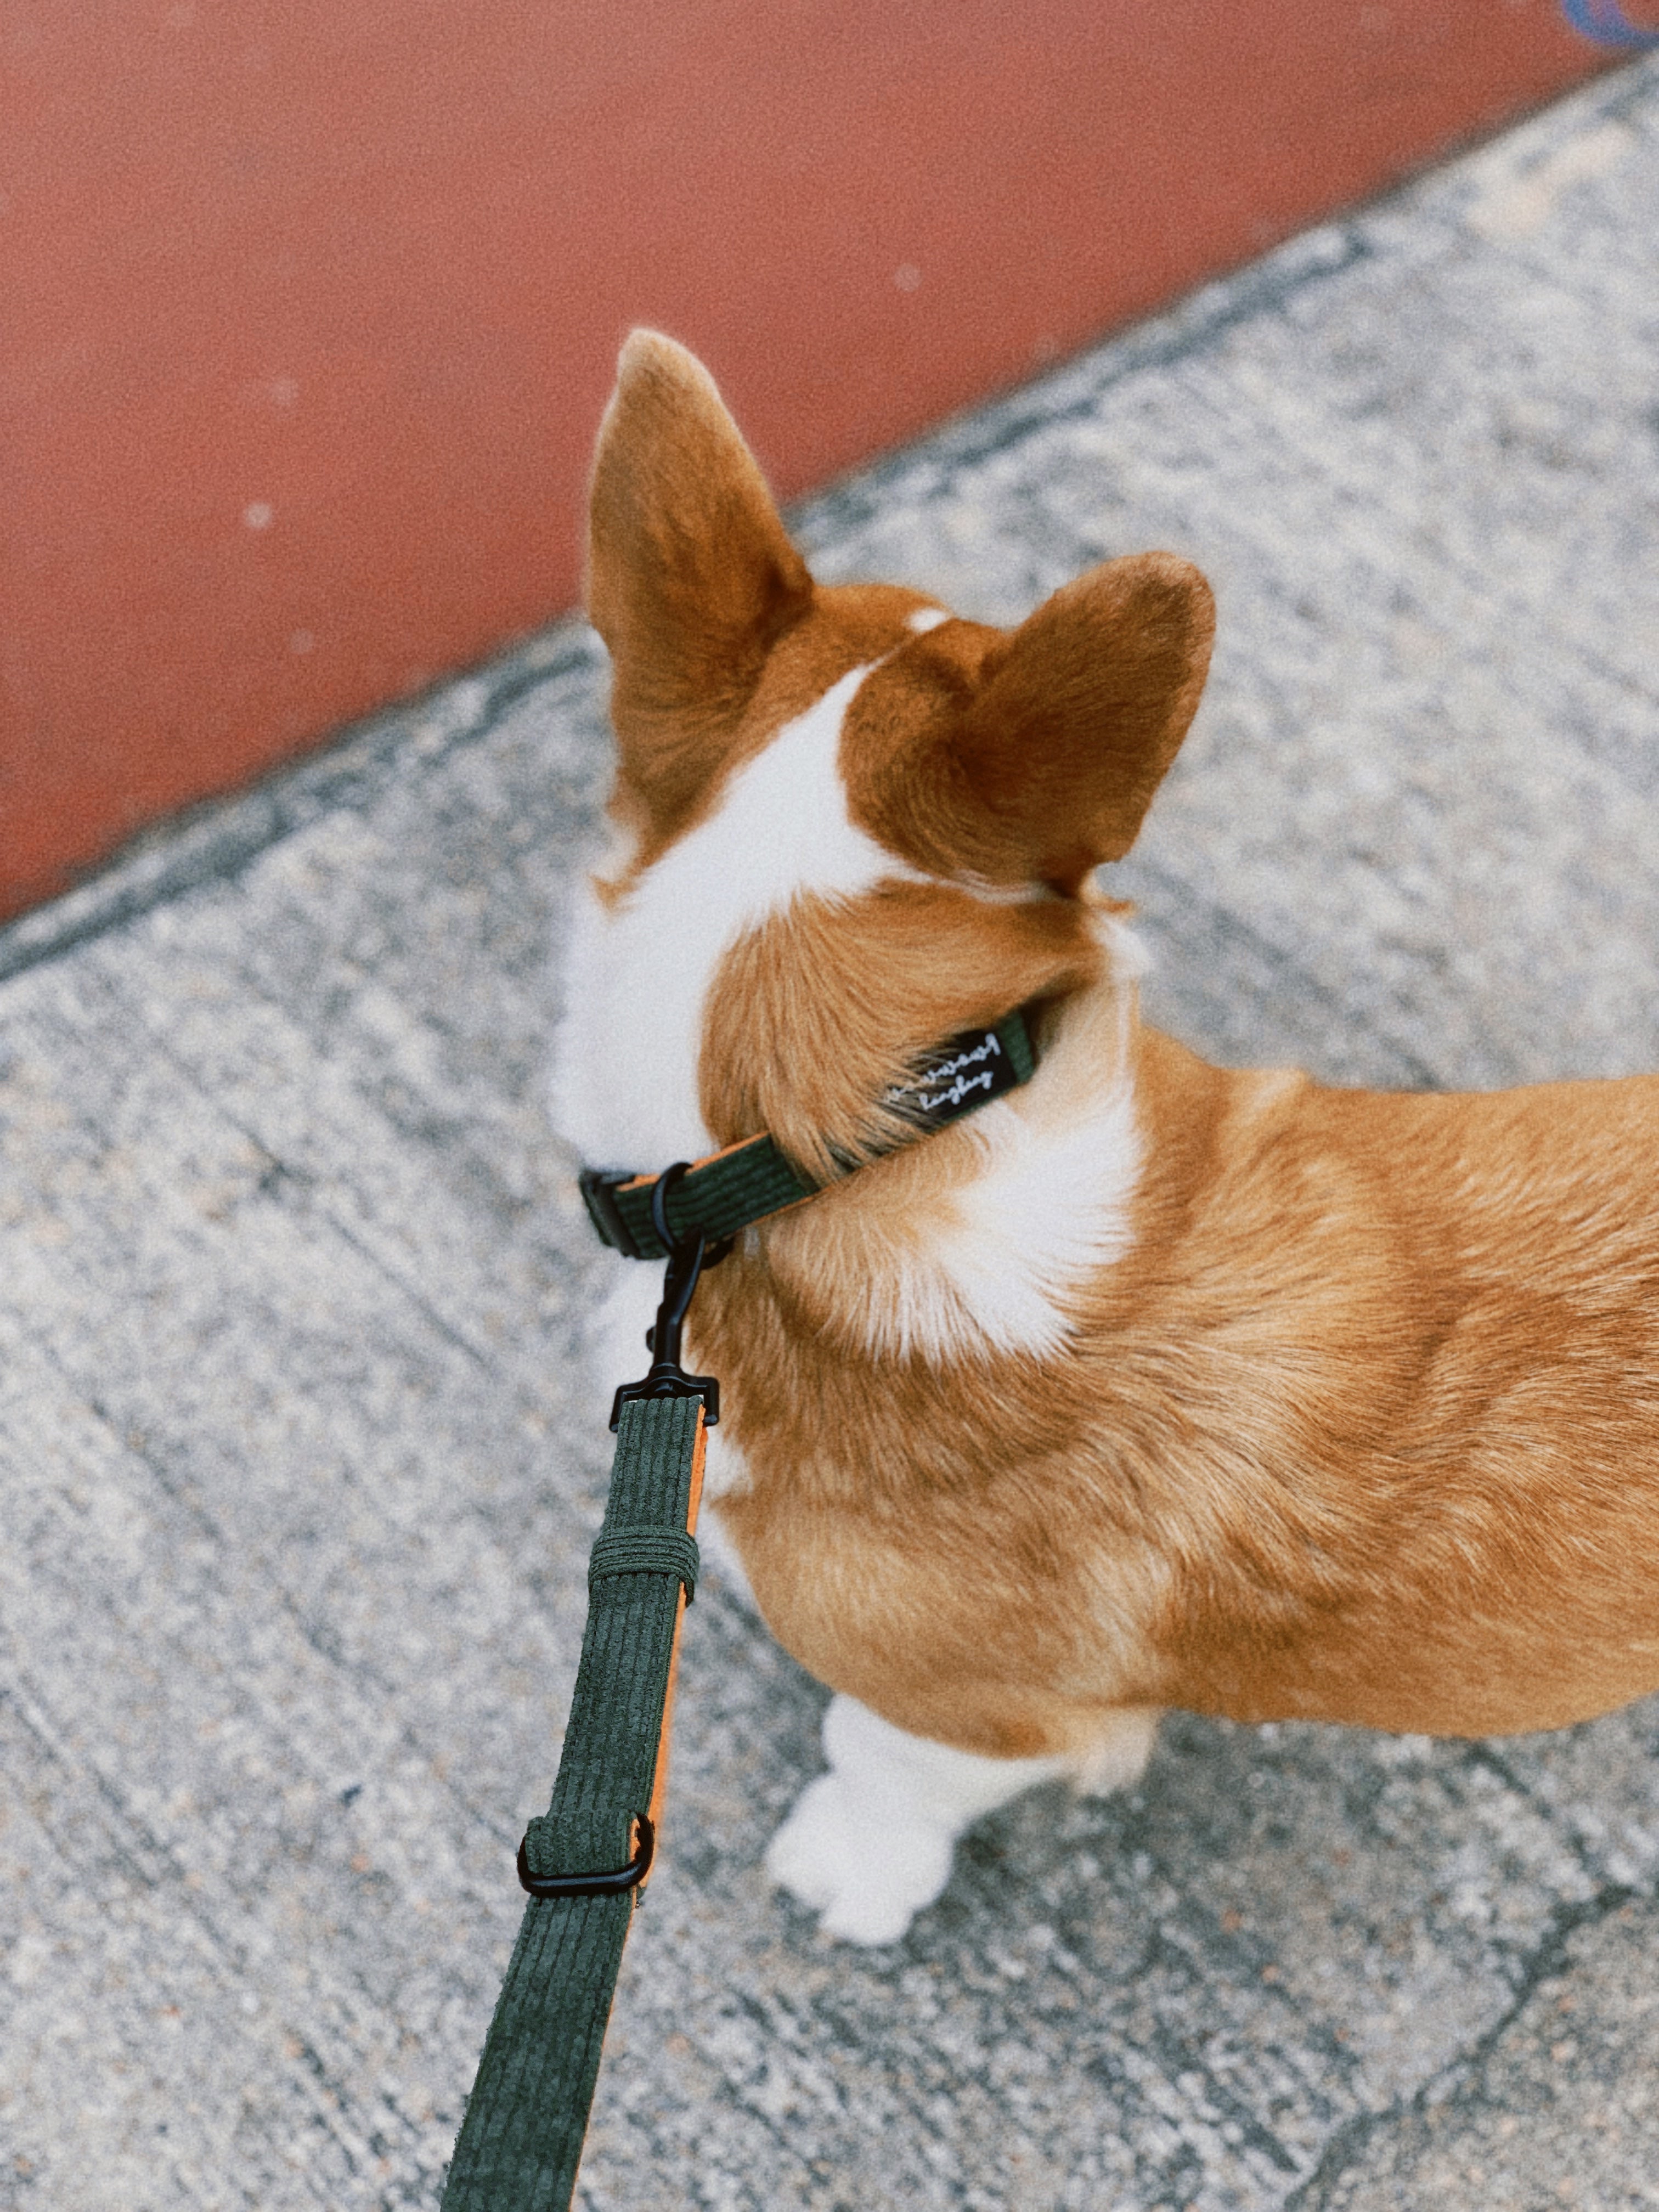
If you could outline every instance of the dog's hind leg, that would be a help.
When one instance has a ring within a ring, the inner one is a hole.
[[[854,1942],[873,1946],[898,1940],[916,1912],[937,1898],[948,1881],[955,1841],[973,1822],[1036,1784],[1078,1771],[1079,1761],[1062,1756],[1000,1759],[965,1752],[904,1733],[847,1695],[836,1695],[824,1715],[823,1743],[830,1770],[809,1785],[769,1846],[766,1865],[773,1880],[820,1911],[825,1931]]]

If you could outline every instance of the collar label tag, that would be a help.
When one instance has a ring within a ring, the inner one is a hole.
[[[996,1025],[964,1032],[926,1052],[910,1078],[888,1090],[884,1102],[907,1121],[916,1137],[924,1137],[1030,1079],[1036,1065],[1026,1009],[1017,1008]],[[715,1243],[812,1195],[817,1186],[787,1159],[769,1134],[761,1133],[692,1165],[673,1191],[676,1234],[701,1234]],[[659,1177],[650,1174],[583,1169],[578,1181],[595,1230],[604,1243],[633,1259],[654,1260],[668,1256],[654,1223],[653,1200]]]
[[[934,1129],[1018,1086],[1023,1077],[997,1030],[988,1028],[963,1033],[928,1054],[908,1081],[889,1088],[884,1100],[922,1129]]]

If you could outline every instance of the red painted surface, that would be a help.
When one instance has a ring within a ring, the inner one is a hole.
[[[1539,100],[1601,64],[1546,0],[649,0],[543,8],[472,0],[13,0],[0,28],[0,912],[49,895],[154,815],[223,788],[567,608],[576,596],[582,475],[618,338],[637,319],[665,326],[708,358],[785,494],[821,480]]]

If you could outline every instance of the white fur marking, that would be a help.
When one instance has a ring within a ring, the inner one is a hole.
[[[908,628],[918,634],[925,634],[952,618],[948,611],[936,608],[922,608],[914,611],[907,618]]]
[[[607,1253],[603,1265],[611,1278],[592,1312],[585,1334],[597,1378],[604,1385],[605,1414],[610,1412],[610,1395],[618,1384],[643,1376],[651,1358],[645,1345],[645,1334],[653,1323],[662,1291],[661,1268],[623,1258],[619,1253]]]
[[[862,1325],[872,1349],[943,1362],[994,1351],[1051,1356],[1066,1341],[1067,1296],[1097,1269],[1122,1256],[1131,1242],[1130,1206],[1143,1157],[1132,1085],[1122,1068],[1129,1001],[1114,992],[1101,1017],[1098,1001],[1072,1012],[1048,1047],[1036,1076],[1028,1086],[982,1109],[962,1131],[981,1153],[978,1170],[945,1196],[925,1231],[885,1266],[872,1267]],[[1137,939],[1112,916],[1100,918],[1118,978],[1137,975],[1145,961]]]
[[[970,874],[965,874],[951,879],[953,887],[961,890],[985,906],[1017,907],[1058,900],[1060,895],[1048,886],[1034,881],[1005,885],[994,884]]]
[[[699,1111],[698,1057],[707,988],[723,952],[740,936],[805,893],[852,898],[882,880],[915,873],[850,822],[837,758],[846,712],[869,667],[851,670],[733,775],[714,815],[669,848],[622,902],[607,911],[588,889],[578,900],[567,963],[567,1009],[556,1049],[553,1109],[560,1130],[591,1164],[645,1169],[708,1154],[714,1144]]]
[[[872,1282],[865,1319],[868,1341],[876,1351],[941,1362],[996,1352],[1049,1356],[1061,1348],[1068,1331],[1064,1301],[1091,1273],[1123,1255],[1131,1240],[1127,1211],[1142,1158],[1131,1090],[1120,1084],[1105,1091],[1088,1116],[1059,1131],[1034,1127],[1011,1100],[998,1101],[975,1115],[973,1135],[984,1150],[983,1170],[946,1198],[938,1220],[885,1279]]]
[[[1126,1212],[1141,1158],[1131,1091],[1121,1084],[1108,1091],[1087,1118],[1060,1131],[1034,1128],[1012,1108],[975,1132],[989,1154],[987,1170],[956,1196],[957,1222],[941,1228],[933,1249],[933,1279],[927,1283],[921,1271],[907,1285],[909,1330],[919,1348],[933,1356],[966,1349],[975,1333],[997,1350],[1051,1353],[1060,1348],[1066,1331],[1059,1298],[1099,1267],[1121,1256],[1130,1240]]]

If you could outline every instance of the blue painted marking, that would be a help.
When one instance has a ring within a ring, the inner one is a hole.
[[[1631,48],[1659,47],[1659,29],[1647,28],[1631,21],[1616,0],[1561,0],[1562,11],[1570,25],[1583,35],[1601,45]]]

